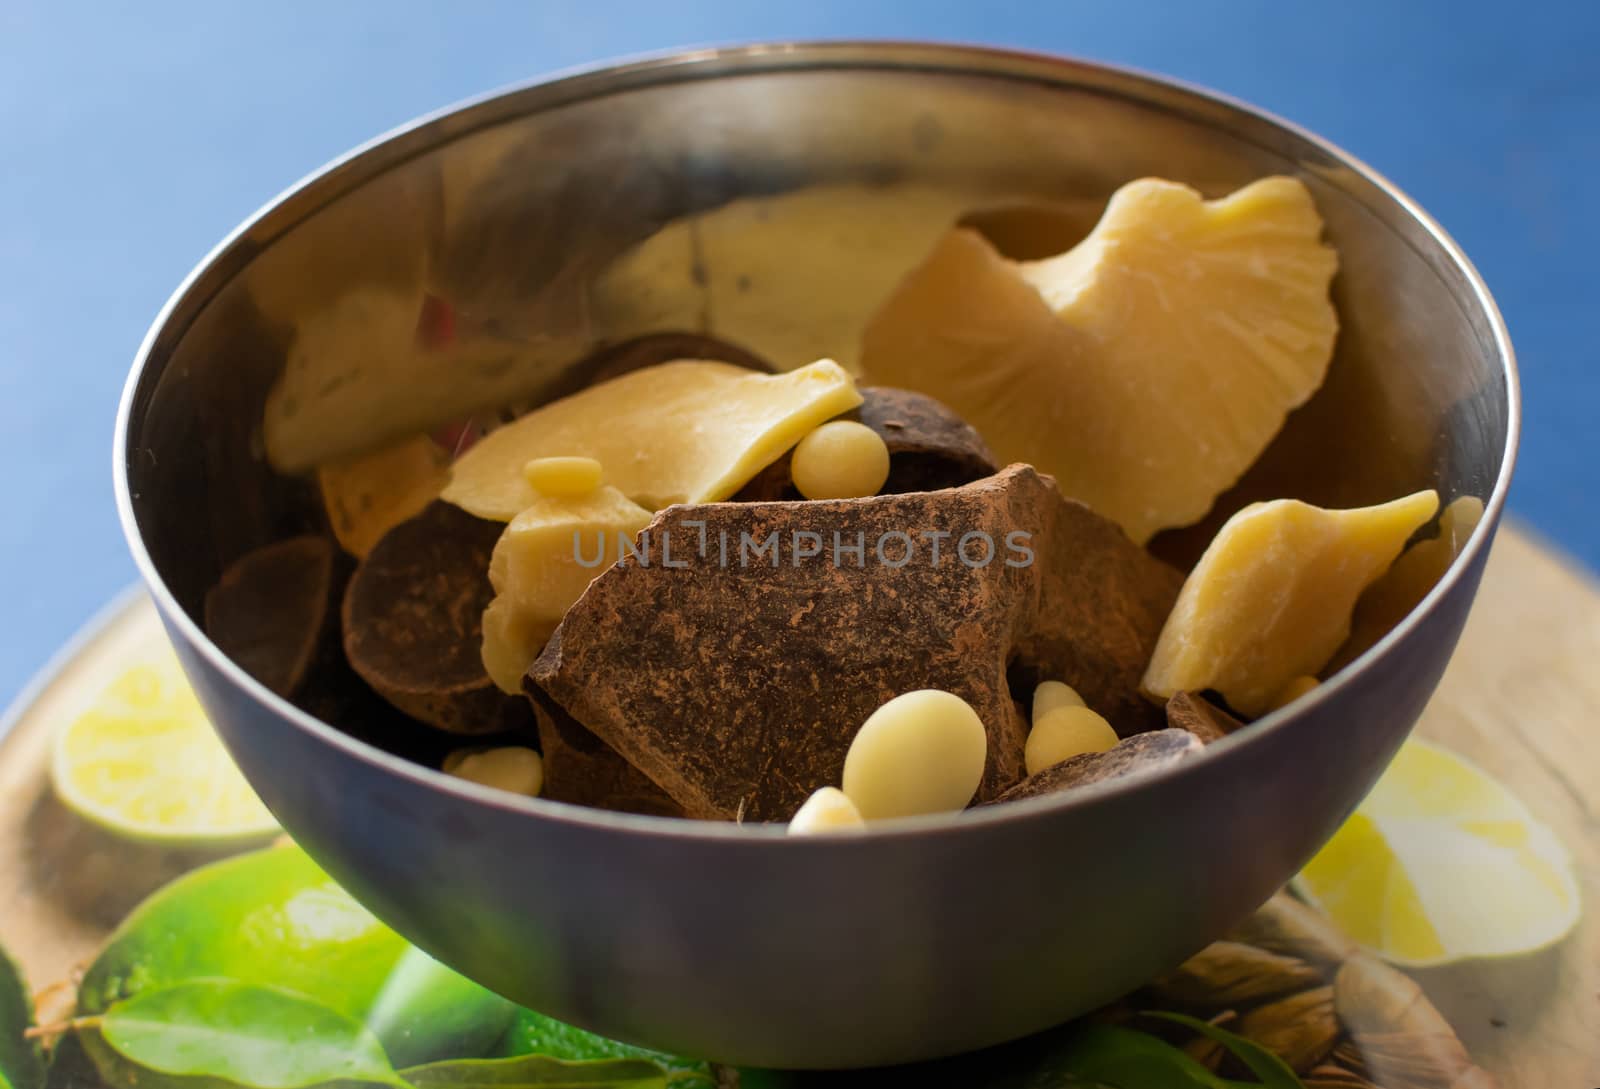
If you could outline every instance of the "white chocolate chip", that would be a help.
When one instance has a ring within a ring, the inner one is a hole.
[[[600,486],[603,476],[601,463],[593,458],[576,456],[538,458],[528,461],[524,467],[525,478],[534,491],[549,497],[577,497],[586,495]]]
[[[822,425],[804,436],[794,449],[791,461],[791,475],[796,488],[805,498],[815,500],[857,498],[876,495],[888,478],[890,462],[887,446],[876,432],[861,423],[849,421],[833,421]]]
[[[1044,681],[1037,686],[1033,695],[1031,721],[1037,723],[1052,711],[1064,707],[1085,707],[1085,702],[1075,690],[1063,682],[1057,681]]]
[[[893,698],[868,717],[853,740],[845,760],[842,788],[865,820],[961,810],[971,801],[981,781],[986,757],[987,735],[978,713],[959,696],[940,690],[918,690]]]
[[[1032,775],[1078,755],[1105,752],[1117,744],[1118,737],[1105,718],[1088,708],[1081,706],[1058,706],[1037,720],[1030,731],[1025,745],[1025,763],[1028,774]]]
[[[444,760],[443,769],[447,774],[482,785],[526,796],[538,796],[543,786],[542,759],[539,752],[519,745],[487,749],[464,749],[453,752]]]
[[[789,823],[787,831],[791,835],[809,835],[834,833],[861,828],[864,824],[861,814],[848,797],[838,788],[827,786],[815,791],[797,811]]]

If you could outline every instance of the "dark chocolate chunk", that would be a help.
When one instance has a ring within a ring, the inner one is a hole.
[[[1022,779],[1026,722],[1007,681],[1020,672],[1068,681],[1124,735],[1157,728],[1163,712],[1137,695],[1138,681],[1182,581],[1180,574],[1146,555],[1114,524],[1060,495],[1053,482],[1026,466],[1016,466],[961,488],[854,500],[677,506],[660,513],[641,535],[642,557],[628,557],[599,576],[570,611],[530,672],[531,683],[662,787],[693,817],[786,820],[815,788],[840,781],[845,754],[857,728],[879,705],[906,691],[937,687],[959,694],[977,710],[989,733],[988,759],[978,798],[993,800]]]
[[[345,575],[337,548],[324,537],[305,534],[253,550],[231,565],[206,595],[204,613],[206,632],[219,648],[259,682],[286,699],[295,695],[330,643],[336,628],[334,604]]]
[[[994,799],[995,802],[1006,802],[1068,790],[1111,779],[1143,774],[1170,766],[1201,750],[1203,744],[1196,736],[1183,729],[1163,729],[1128,737],[1106,752],[1084,754],[1065,760],[1029,777]]]
[[[856,411],[857,418],[884,438],[891,457],[890,476],[882,491],[889,494],[936,490],[964,485],[997,472],[996,459],[976,430],[938,400],[921,393],[891,387],[865,387],[860,389],[865,401]]]
[[[481,661],[482,613],[494,595],[488,576],[491,553],[505,526],[473,516],[447,502],[435,501],[417,516],[396,526],[381,538],[353,575],[343,602],[344,648],[351,667],[391,704],[412,717],[452,733],[483,734],[504,730],[517,713],[506,705],[524,698],[506,695],[491,682]]]
[[[1200,739],[1202,743],[1209,744],[1242,727],[1243,723],[1211,702],[1199,693],[1180,692],[1169,699],[1166,705],[1166,716],[1169,727],[1186,730]]]
[[[652,815],[683,816],[683,810],[663,790],[608,745],[537,691],[530,702],[534,709],[543,758],[544,784],[541,795],[552,800],[618,811]]]
[[[234,564],[206,597],[205,617],[207,632],[220,648],[258,680],[314,716],[387,751],[434,765],[456,742],[413,719],[378,696],[348,664],[339,636],[338,602],[345,591],[352,564],[327,537],[303,535],[257,549]],[[508,701],[497,729],[533,731],[531,711],[520,700]]]
[[[957,487],[993,474],[998,469],[993,456],[976,430],[936,399],[909,390],[887,387],[862,387],[863,404],[842,418],[856,420],[871,428],[884,440],[890,455],[890,474],[879,494],[899,494]],[[733,499],[744,502],[801,499],[791,480],[790,456],[786,454],[747,483]]]

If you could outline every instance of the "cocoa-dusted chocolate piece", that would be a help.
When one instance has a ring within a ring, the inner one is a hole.
[[[879,494],[897,494],[957,487],[993,474],[999,466],[978,432],[941,402],[915,391],[889,387],[860,387],[863,404],[840,418],[860,421],[882,437],[890,453],[890,474]],[[758,474],[733,498],[737,501],[797,500],[801,497],[792,484],[789,453]]]
[[[1061,494],[1029,466],[1015,466],[962,488],[851,500],[675,506],[660,513],[640,536],[641,557],[627,557],[598,577],[571,609],[529,674],[533,684],[662,787],[693,817],[787,820],[817,786],[838,782],[854,731],[885,701],[911,690],[939,687],[962,697],[979,713],[990,739],[979,799],[994,799],[1023,778],[1026,722],[1008,681],[1027,676],[1064,678],[1123,734],[1159,727],[1162,711],[1139,697],[1136,684],[1183,578],[1133,545],[1118,527]]]
[[[1173,728],[1186,730],[1200,739],[1202,743],[1209,744],[1242,727],[1242,722],[1216,705],[1199,693],[1180,692],[1169,699],[1166,705],[1166,716],[1168,725]]]
[[[616,811],[653,815],[683,816],[682,807],[617,752],[542,695],[537,692],[531,702],[536,717],[544,770],[543,798]]]
[[[483,734],[504,730],[513,714],[506,705],[522,697],[508,697],[491,682],[481,661],[482,614],[494,594],[488,575],[491,553],[505,526],[480,519],[448,503],[436,500],[415,517],[394,527],[380,539],[352,577],[343,602],[344,649],[351,667],[387,701],[412,717],[452,733]]]
[[[1000,795],[994,802],[1007,802],[1069,790],[1108,780],[1152,772],[1174,764],[1201,750],[1203,742],[1186,730],[1169,728],[1130,736],[1105,752],[1083,754],[1054,765],[1026,779]]]
[[[882,436],[891,454],[891,469],[884,493],[900,493],[957,487],[997,472],[999,465],[977,430],[941,402],[929,396],[909,390],[889,387],[862,387],[863,403],[855,411],[856,418]]]
[[[334,604],[347,572],[333,543],[320,535],[303,535],[270,544],[247,553],[229,567],[205,596],[204,618],[207,634],[226,655],[273,692],[288,699],[297,693],[330,644],[337,625]]]
[[[205,606],[206,631],[224,652],[278,695],[293,699],[300,708],[370,744],[424,763],[435,763],[458,742],[411,718],[378,696],[351,668],[340,644],[338,607],[354,564],[327,538],[313,535],[290,538],[255,550],[234,563],[207,596]],[[531,711],[507,706],[499,728],[533,730]]]

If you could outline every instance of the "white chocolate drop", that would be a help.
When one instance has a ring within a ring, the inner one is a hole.
[[[518,745],[479,750],[465,749],[453,751],[444,761],[443,769],[447,774],[482,785],[526,796],[537,796],[542,789],[543,781],[542,759],[539,752]]]
[[[822,425],[804,436],[794,449],[791,462],[791,475],[797,489],[805,498],[814,500],[858,498],[876,495],[887,481],[890,464],[888,449],[883,439],[869,427],[854,421],[833,421]]]
[[[1033,695],[1031,721],[1037,723],[1053,710],[1064,707],[1085,707],[1085,702],[1075,689],[1061,681],[1044,681],[1037,686]]]
[[[1028,774],[1033,775],[1063,761],[1082,754],[1104,752],[1116,745],[1118,737],[1105,718],[1087,707],[1079,705],[1057,707],[1036,720],[1027,738],[1025,749],[1025,763]]]
[[[816,790],[797,811],[789,823],[787,831],[791,835],[809,835],[835,833],[858,829],[864,826],[863,818],[853,802],[838,788],[828,786]]]
[[[524,465],[524,477],[536,493],[551,497],[577,497],[587,495],[601,485],[603,477],[601,462],[590,457],[568,456],[554,456],[531,459]]]
[[[870,716],[856,734],[845,759],[842,788],[865,820],[962,810],[970,802],[982,781],[988,738],[981,719],[968,703],[952,693],[932,689],[909,692],[888,701]]]

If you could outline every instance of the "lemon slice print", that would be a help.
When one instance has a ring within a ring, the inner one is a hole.
[[[1407,742],[1362,805],[1294,880],[1295,890],[1324,911],[1354,939],[1390,961],[1407,966],[1436,965],[1469,958],[1506,956],[1539,950],[1563,938],[1579,919],[1579,895],[1570,856],[1551,830],[1534,819],[1523,804],[1502,785],[1462,757],[1415,738]]]
[[[60,800],[79,815],[113,832],[133,839],[175,845],[195,845],[262,839],[276,832],[277,824],[231,760],[189,686],[174,652],[157,629],[134,653],[103,660],[82,678],[87,700],[56,736],[51,765],[52,784]]]

